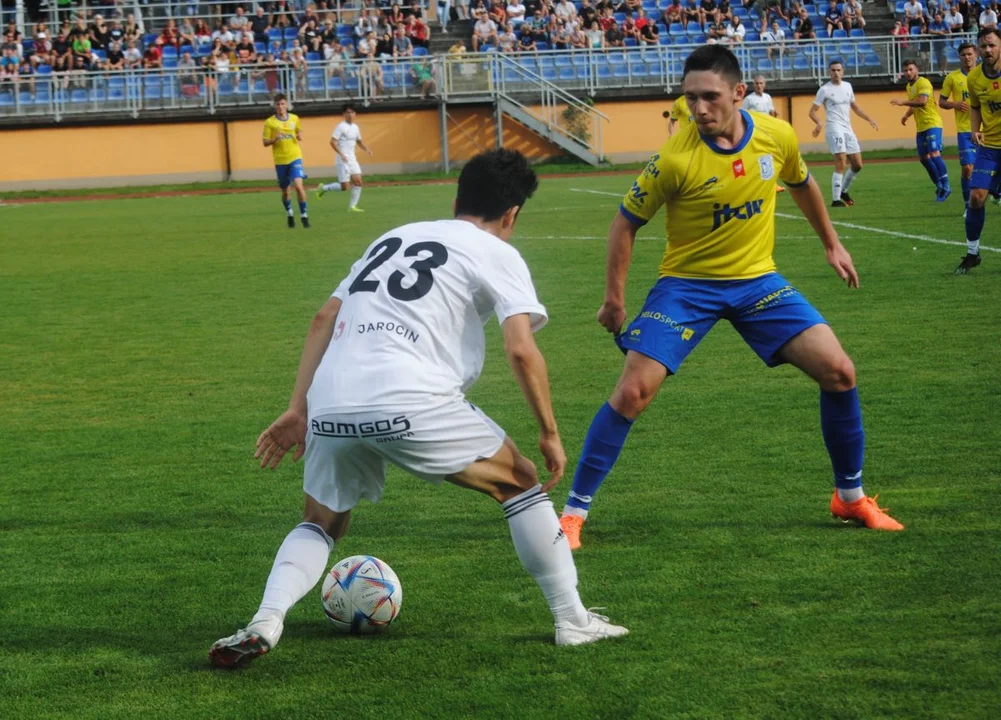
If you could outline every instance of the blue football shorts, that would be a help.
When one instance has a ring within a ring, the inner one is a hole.
[[[998,182],[1001,178],[1001,148],[993,148],[977,146],[973,173],[971,181],[971,188],[976,188],[988,190],[993,193],[996,191]]]
[[[972,141],[972,132],[957,132],[957,138],[959,157],[961,165],[974,165],[977,147]]]
[[[623,352],[636,351],[661,363],[674,375],[684,360],[720,319],[728,320],[731,324],[766,365],[772,367],[785,363],[779,354],[782,347],[796,336],[812,326],[826,323],[821,314],[793,287],[779,273],[771,273],[748,280],[703,280],[663,277],[652,288],[639,315],[615,340]]]
[[[279,187],[284,189],[292,185],[295,179],[307,179],[301,159],[297,159],[291,163],[284,165],[276,165],[275,168]]]
[[[942,148],[942,128],[931,128],[917,133],[916,138],[916,143],[918,155],[922,157],[930,154],[933,152],[941,152]]]

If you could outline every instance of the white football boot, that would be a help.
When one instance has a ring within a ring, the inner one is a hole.
[[[594,608],[588,610],[588,623],[584,626],[578,626],[565,622],[556,625],[555,644],[559,646],[579,645],[596,642],[604,639],[624,636],[629,633],[628,628],[611,624],[608,617],[597,614],[592,610],[604,608]]]
[[[213,665],[223,668],[236,668],[245,665],[254,659],[269,652],[277,643],[283,631],[283,617],[276,614],[252,621],[247,627],[238,631],[233,635],[216,641],[210,649],[209,658]]]

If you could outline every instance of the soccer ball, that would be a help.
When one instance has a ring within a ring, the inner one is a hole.
[[[371,633],[381,631],[391,623],[399,613],[403,600],[402,586],[395,572],[384,562],[372,556],[353,556],[342,560],[333,566],[326,576],[322,588],[321,599],[323,610],[328,618],[341,633]]]

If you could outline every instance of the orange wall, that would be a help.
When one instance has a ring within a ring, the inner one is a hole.
[[[271,153],[260,145],[262,120],[151,125],[12,130],[0,134],[0,189],[97,184],[114,178],[121,183],[165,182],[171,176],[181,179],[222,179],[225,173],[225,129],[228,125],[231,168],[235,176],[264,176],[272,171]],[[366,143],[374,150],[374,157],[366,163],[371,169],[401,171],[433,168],[441,163],[438,112],[430,108],[410,111],[364,112],[359,116]],[[597,104],[597,108],[611,119],[604,129],[604,152],[614,159],[637,159],[656,150],[667,136],[667,122],[662,113],[673,105],[669,99]],[[853,124],[864,147],[911,147],[915,132],[913,121],[903,128],[899,122],[904,109],[890,106],[890,99],[903,96],[903,92],[858,93],[858,104],[880,124],[878,133],[857,117]],[[449,109],[449,157],[456,163],[494,145],[493,113],[491,109],[456,106]],[[340,115],[303,117],[305,164],[319,176],[334,165],[328,138]],[[504,144],[538,160],[558,153],[556,148],[511,120],[504,120]],[[808,114],[813,95],[792,97],[792,123],[802,144],[808,149],[823,149],[823,137],[813,139]],[[952,112],[943,112],[946,142],[955,135]],[[776,95],[775,100],[780,116],[788,118],[788,97]]]
[[[222,173],[225,169],[225,149],[221,123],[187,124],[46,129],[42,130],[7,130],[0,134],[0,182],[27,182],[57,178],[73,180],[104,176],[124,177],[168,173]]]

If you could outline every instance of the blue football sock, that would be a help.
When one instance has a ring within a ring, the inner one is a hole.
[[[627,436],[634,421],[621,415],[606,402],[599,410],[592,421],[585,439],[581,456],[576,469],[573,483],[566,505],[579,511],[573,514],[586,515],[595,494],[614,465],[624,445]]]
[[[284,208],[289,216],[293,215],[292,214],[292,205],[290,199],[283,199],[282,202]]]
[[[932,162],[931,158],[925,158],[920,160],[921,164],[923,165],[932,181],[937,187],[939,183],[938,174],[937,170]]]
[[[962,193],[964,202],[968,207],[970,196],[970,191],[971,179],[961,175],[961,181]]]
[[[307,216],[307,202],[298,202],[300,216]]]
[[[822,434],[831,459],[836,488],[850,489],[861,487],[865,437],[857,388],[842,392],[821,391],[820,405]]]
[[[941,187],[945,188],[949,187],[949,181],[947,165],[941,155],[931,158],[931,161],[935,169],[938,176],[938,183]]]
[[[972,243],[978,243],[985,223],[986,210],[985,207],[976,208],[969,206],[965,223],[968,246]]]

